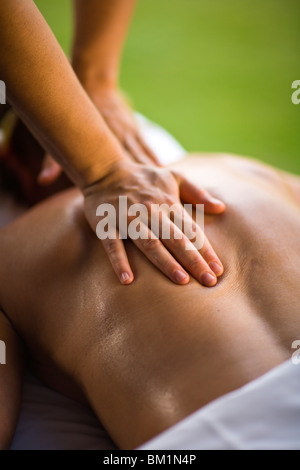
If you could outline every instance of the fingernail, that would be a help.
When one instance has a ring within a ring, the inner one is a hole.
[[[39,183],[43,183],[48,181],[49,177],[51,177],[51,172],[48,170],[43,170],[39,175],[38,177],[38,181]]]
[[[130,278],[129,274],[127,272],[123,272],[120,277],[120,279],[122,283],[126,283]]]
[[[48,179],[48,175],[46,173],[46,175],[43,173],[42,173],[39,175],[38,176],[37,180],[39,184],[44,185],[42,184],[47,183]]]
[[[209,265],[211,269],[216,275],[216,276],[220,276],[223,272],[223,267],[217,263],[215,262],[210,263]]]
[[[51,169],[47,168],[43,170],[40,174],[40,175],[42,178],[46,178],[50,176],[51,176],[52,172],[51,173]]]
[[[201,283],[209,287],[213,286],[215,285],[217,281],[216,277],[211,274],[207,272],[203,274],[201,278]]]
[[[213,204],[220,205],[224,206],[224,203],[220,200],[214,197],[211,197],[210,200]]]
[[[174,274],[174,278],[176,282],[180,283],[184,281],[188,278],[187,274],[186,274],[182,271],[177,270]]]

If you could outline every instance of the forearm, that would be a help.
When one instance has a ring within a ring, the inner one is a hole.
[[[10,0],[0,2],[0,39],[1,49],[6,52],[0,55],[0,77],[6,82],[8,97],[24,121],[42,144],[62,165],[73,181],[80,186],[84,187],[104,175],[112,164],[123,157],[122,151],[117,141],[111,133],[98,112],[82,88],[66,58],[48,26],[32,0]]]
[[[72,64],[79,78],[87,87],[96,83],[105,83],[106,86],[116,86],[118,81],[120,57],[130,20],[137,0],[74,0],[75,12],[75,31]]]

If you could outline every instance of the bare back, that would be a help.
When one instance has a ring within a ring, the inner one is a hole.
[[[277,172],[254,162],[232,157],[189,158],[175,167],[196,183],[208,189],[227,204],[227,212],[220,216],[205,216],[205,232],[225,266],[225,272],[215,288],[206,288],[193,280],[186,286],[175,285],[156,270],[129,241],[126,248],[136,277],[132,286],[121,286],[115,276],[99,241],[86,224],[82,210],[82,199],[77,189],[65,192],[38,206],[1,232],[0,303],[29,348],[36,373],[47,383],[61,392],[87,399],[117,445],[122,448],[132,448],[152,437],[215,398],[236,388],[264,373],[289,357],[293,340],[300,336],[300,236],[300,208],[289,187]]]

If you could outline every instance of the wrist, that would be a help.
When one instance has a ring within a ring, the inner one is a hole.
[[[84,55],[73,54],[72,63],[73,69],[82,85],[87,91],[97,89],[114,90],[118,88],[118,70],[111,64],[107,64],[98,57],[87,57]]]
[[[102,178],[110,172],[115,163],[124,159],[124,152],[119,142],[116,138],[110,131],[102,120],[97,110],[93,108],[95,114],[94,119],[83,119],[87,116],[83,116],[82,121],[75,122],[72,127],[72,133],[77,135],[76,143],[67,141],[68,145],[61,148],[57,159],[61,164],[73,182],[82,190],[96,181]],[[54,150],[53,155],[56,155]]]
[[[97,190],[101,189],[102,192],[105,188],[115,186],[122,186],[123,182],[129,174],[135,174],[135,167],[136,163],[132,161],[124,155],[124,158],[114,161],[107,170],[105,174],[88,185],[85,186],[82,191],[85,197],[93,193]]]
[[[101,182],[107,181],[114,175],[119,172],[122,167],[122,163],[126,158],[122,152],[118,152],[113,155],[111,153],[110,159],[105,162],[101,161],[101,160],[94,163],[90,167],[86,167],[83,171],[80,172],[80,180],[77,184],[81,189],[84,192],[95,185]]]

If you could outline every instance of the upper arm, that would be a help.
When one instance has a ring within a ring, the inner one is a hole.
[[[20,407],[23,376],[23,350],[21,341],[17,333],[6,316],[0,311],[0,399],[0,450],[9,448],[14,435],[17,423]]]

